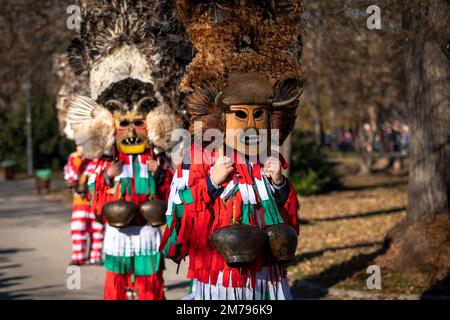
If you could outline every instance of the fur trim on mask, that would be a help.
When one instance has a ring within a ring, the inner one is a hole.
[[[171,139],[172,133],[177,127],[176,120],[175,116],[173,112],[167,104],[162,104],[147,114],[146,118],[148,134],[149,142],[153,145],[161,148],[165,150],[169,150],[173,145]]]
[[[115,128],[112,114],[106,109],[87,96],[75,96],[70,101],[70,105],[68,113],[68,120],[74,133],[74,139],[77,145],[83,147],[83,153],[86,157],[91,159],[100,158],[101,156],[111,154],[115,141]]]
[[[154,84],[153,80],[151,67],[148,62],[146,57],[136,46],[124,46],[116,51],[112,54],[102,59],[95,63],[90,72],[90,84],[91,96],[95,101],[101,93],[107,89],[111,84],[119,82],[122,80],[129,78],[140,80],[141,82]]]
[[[58,117],[60,133],[70,140],[74,140],[73,132],[67,119],[67,115],[70,102],[70,97],[78,94],[87,96],[89,93],[88,80],[85,75],[80,75],[78,76],[74,75],[70,67],[67,54],[58,54],[54,56],[53,63],[53,71],[60,80],[61,84],[57,93],[56,102],[56,106]]]

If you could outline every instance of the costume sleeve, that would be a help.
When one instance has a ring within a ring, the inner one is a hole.
[[[285,176],[285,181],[283,185],[279,186],[274,186],[278,204],[280,209],[280,213],[285,223],[291,226],[296,230],[297,234],[299,233],[299,222],[298,213],[300,206],[297,194],[293,186]],[[288,169],[288,163],[280,153],[279,157],[283,169]]]
[[[67,163],[64,167],[64,180],[69,183],[72,183],[78,181],[78,169],[75,165],[74,161],[74,157],[71,155],[70,155]]]
[[[107,191],[112,187],[106,183],[105,178],[105,173],[110,163],[109,161],[101,160],[94,160],[88,167],[89,177],[88,182],[91,207],[92,210],[97,217],[102,217],[102,209],[104,204],[108,202],[109,198]]]
[[[282,205],[283,207],[287,201],[289,196],[290,190],[289,184],[286,178],[284,176],[284,180],[283,183],[279,186],[278,186],[273,183],[272,184],[275,190],[276,195],[279,197],[281,206]]]
[[[170,163],[169,159],[164,157],[161,162],[162,162],[155,174],[155,180],[158,192],[157,193],[159,198],[165,201],[168,201],[170,190],[171,183],[174,175],[174,171]]]
[[[211,211],[208,205],[212,199],[209,194],[207,181],[209,166],[204,166],[202,159],[199,163],[191,163],[195,150],[191,150],[191,154],[184,157],[183,162],[179,165],[171,183],[170,192],[168,203],[168,209],[166,213],[168,223],[162,238],[160,250],[164,252],[166,256],[178,262],[188,254],[190,245],[206,243],[208,240],[208,229],[203,227],[209,224],[207,223],[211,218]]]
[[[287,178],[285,184],[280,191],[283,190],[283,197],[280,196],[280,206],[282,206],[281,214],[285,223],[291,226],[296,230],[297,234],[299,233],[299,225],[298,212],[300,208],[300,204],[299,203],[297,194],[294,188]],[[285,199],[284,204],[281,200]]]

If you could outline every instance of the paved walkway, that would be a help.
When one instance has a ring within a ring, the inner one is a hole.
[[[58,201],[48,201],[39,196],[34,191],[33,180],[20,180],[16,181],[0,181],[0,300],[5,299],[102,299],[103,291],[104,270],[102,267],[86,266],[81,268],[81,290],[68,290],[66,284],[69,274],[66,273],[71,252],[70,231],[70,209]],[[181,267],[178,276],[176,272],[176,266],[172,261],[167,261],[165,274],[166,286],[166,295],[168,299],[179,299],[187,293],[189,284],[185,279],[185,263]],[[59,188],[63,187],[62,182],[56,181],[52,187]]]

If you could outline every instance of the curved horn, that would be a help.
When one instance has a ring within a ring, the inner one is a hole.
[[[224,102],[222,96],[223,96],[223,92],[219,92],[221,93],[218,93],[215,99],[215,105],[227,110],[229,110],[230,106],[230,105]]]
[[[122,102],[118,100],[114,99],[110,99],[103,104],[105,108],[111,112],[118,111],[122,111],[124,106]],[[111,107],[112,104],[115,107]]]
[[[151,97],[145,97],[140,100],[139,101],[136,107],[136,111],[138,112],[143,111],[142,108],[145,102],[149,101],[153,101]]]
[[[280,108],[285,107],[291,104],[301,96],[303,92],[303,89],[301,89],[295,96],[287,100],[278,102],[273,102],[272,105],[275,108]]]
[[[215,105],[218,106],[224,106],[223,99],[222,101],[223,92],[220,92],[216,95],[215,100]]]

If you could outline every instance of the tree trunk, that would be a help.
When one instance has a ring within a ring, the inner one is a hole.
[[[316,98],[316,99],[312,105],[312,112],[314,120],[314,128],[315,142],[317,146],[321,146],[322,145],[323,137],[322,114],[320,104],[320,96],[319,91],[317,91]]]
[[[404,24],[408,37],[405,52],[405,91],[407,98],[411,145],[410,146],[410,164],[408,192],[407,219],[392,230],[386,238],[389,248],[385,255],[379,258],[377,263],[386,269],[400,272],[426,270],[431,283],[448,279],[450,272],[450,225],[449,204],[447,188],[447,172],[450,160],[448,149],[450,139],[449,68],[449,57],[446,51],[447,42],[450,37],[448,27],[450,4],[447,0],[434,0],[421,2],[404,1]]]
[[[449,60],[445,53],[445,43],[439,43],[436,38],[428,39],[430,29],[435,29],[436,25],[449,20],[442,15],[447,15],[450,9],[447,0],[434,1],[427,7],[414,6],[405,16],[405,27],[415,35],[405,52],[406,88],[408,100],[408,110],[411,139],[407,214],[409,222],[414,222],[424,215],[434,217],[439,214],[448,212],[448,206],[446,172],[450,160],[447,147],[450,139],[449,69]],[[425,25],[427,22],[431,24],[430,28]]]
[[[333,86],[331,90],[332,94],[331,96],[332,98],[332,102],[329,107],[329,124],[331,136],[331,148],[335,150],[338,148],[338,130],[336,122],[336,112],[334,100],[336,99],[337,95],[335,91],[336,91],[334,87]]]

